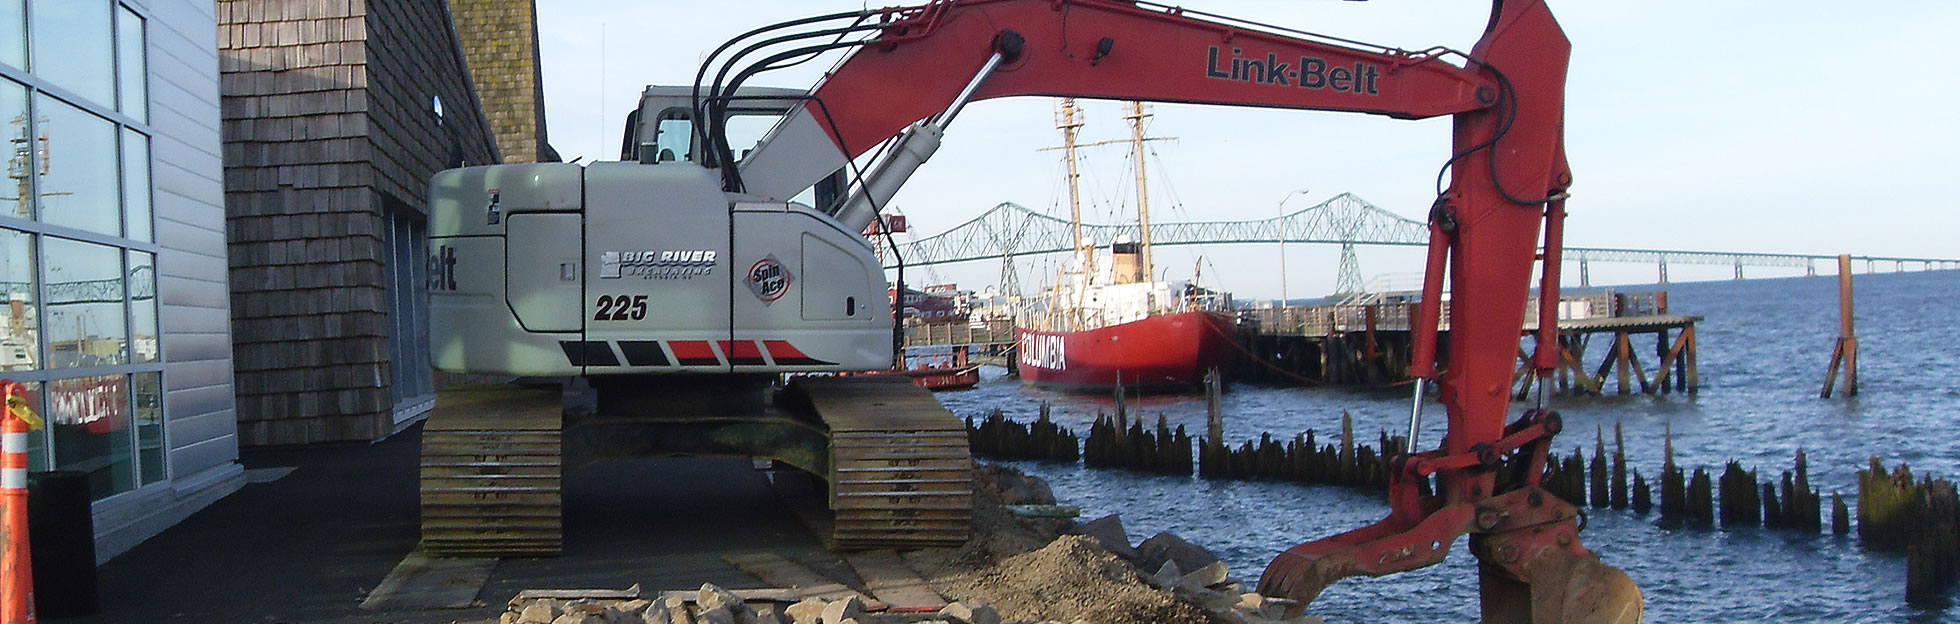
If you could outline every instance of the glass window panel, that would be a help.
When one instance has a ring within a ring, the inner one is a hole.
[[[124,297],[123,255],[117,248],[46,236],[43,240],[43,259],[45,267],[43,298],[48,322],[48,362],[50,368],[115,365],[127,363],[127,348]]]
[[[19,68],[25,68],[25,19],[24,0],[0,0],[0,62]]]
[[[35,303],[36,293],[33,282],[36,258],[33,237],[28,233],[7,229],[0,229],[0,291],[4,291],[4,304],[0,304],[0,370],[10,371],[40,368],[38,322]]]
[[[56,470],[76,471],[87,473],[93,499],[97,500],[135,488],[135,469],[129,413],[129,381],[127,376],[113,375],[54,380],[49,382],[47,421],[52,432],[53,456]]]
[[[48,428],[44,426],[41,430],[28,432],[28,446],[29,460],[27,468],[30,472],[48,470],[47,444]],[[45,420],[46,411],[42,401],[41,384],[37,382],[20,382],[26,391],[27,405]]]
[[[107,120],[43,94],[35,99],[36,132],[45,142],[40,158],[36,191],[40,197],[40,213],[42,221],[114,236],[121,235],[116,125]]]
[[[119,110],[141,122],[147,122],[147,74],[144,20],[126,8],[119,8],[117,19],[117,63],[119,75]]]
[[[26,140],[31,131],[27,119],[27,91],[25,86],[8,80],[0,79],[0,121],[6,124],[3,131],[6,139],[7,177],[0,189],[0,214],[30,219],[32,202],[26,200],[30,195],[30,173],[33,169],[30,159],[34,143]]]
[[[146,252],[130,251],[128,275],[131,306],[133,360],[139,363],[159,361],[160,357],[156,296],[155,255]]]
[[[164,424],[162,416],[162,403],[161,372],[136,373],[133,378],[138,461],[142,486],[160,482],[166,478],[167,472],[164,462]]]
[[[33,46],[31,71],[52,83],[105,106],[114,105],[114,53],[110,3],[102,0],[34,0],[32,10],[32,37],[39,45]]]
[[[122,160],[123,165],[125,214],[127,218],[127,238],[148,242],[153,241],[152,203],[150,169],[150,150],[148,137],[125,127],[122,134],[123,140]]]

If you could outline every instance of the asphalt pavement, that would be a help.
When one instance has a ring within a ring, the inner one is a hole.
[[[625,588],[638,582],[646,591],[692,588],[709,581],[728,587],[754,587],[758,582],[721,562],[722,555],[767,550],[832,572],[819,540],[795,518],[766,478],[744,459],[674,458],[607,462],[580,469],[565,478],[565,551],[560,557],[500,560],[479,595],[479,606],[466,609],[367,611],[359,604],[418,543],[417,460],[420,426],[377,443],[245,450],[241,461],[251,474],[271,478],[287,467],[294,469],[270,482],[252,483],[99,568],[100,614],[42,621],[81,624],[144,624],[162,622],[241,623],[415,624],[483,621],[497,616],[515,593],[528,588]]]

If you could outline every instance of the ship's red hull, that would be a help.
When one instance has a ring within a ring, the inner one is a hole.
[[[1233,322],[1223,315],[1206,312],[1186,312],[1161,315],[1093,330],[1058,332],[1016,328],[1017,362],[1022,382],[1044,387],[1086,391],[1112,388],[1120,381],[1123,386],[1151,389],[1170,389],[1200,385],[1207,370],[1225,367],[1235,354]]]

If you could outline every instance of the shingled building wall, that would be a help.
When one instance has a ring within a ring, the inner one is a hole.
[[[561,159],[549,145],[545,122],[535,0],[452,0],[451,4],[457,32],[462,42],[487,117],[495,134],[500,152],[506,163],[555,162]]]
[[[428,176],[451,165],[498,163],[498,151],[480,111],[448,8],[444,0],[225,0],[218,3],[225,179],[239,437],[244,446],[380,439],[399,425],[390,340],[399,323],[391,323],[389,227],[399,219],[425,219]]]

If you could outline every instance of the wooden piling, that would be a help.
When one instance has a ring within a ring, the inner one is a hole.
[[[1355,447],[1351,414],[1344,410],[1342,414],[1339,462],[1339,482],[1346,484],[1354,482],[1355,457]]]
[[[1713,491],[1711,478],[1703,467],[1696,467],[1688,484],[1683,516],[1688,521],[1698,526],[1711,526],[1713,522]]]
[[[1846,397],[1854,397],[1858,394],[1857,371],[1857,340],[1854,329],[1851,260],[1849,254],[1841,254],[1838,259],[1838,274],[1840,306],[1840,335],[1836,340],[1820,398],[1830,398],[1837,383],[1838,374],[1841,367],[1844,374],[1844,387],[1843,392]]]
[[[1113,388],[1114,409],[1116,424],[1119,430],[1128,430],[1128,425],[1125,402],[1125,389],[1122,374],[1120,370],[1116,372],[1116,382]]]
[[[1566,459],[1561,470],[1560,497],[1577,507],[1586,505],[1586,464],[1580,449],[1575,447],[1573,454]]]
[[[1917,501],[1923,497],[1923,489],[1914,482],[1909,467],[1902,464],[1888,475],[1878,457],[1874,456],[1869,459],[1869,468],[1859,473],[1858,518],[1857,531],[1862,542],[1870,549],[1895,552],[1904,548],[1909,540]]]
[[[1596,427],[1595,453],[1592,458],[1589,470],[1589,490],[1591,506],[1597,509],[1608,508],[1611,503],[1608,489],[1609,477],[1603,437],[1603,428]]]
[[[1207,437],[1212,443],[1222,445],[1223,435],[1223,426],[1221,392],[1221,381],[1218,369],[1214,368],[1206,372],[1204,381],[1207,395]]]
[[[1616,421],[1615,428],[1615,448],[1612,458],[1611,491],[1611,508],[1625,510],[1629,506],[1627,476],[1625,462],[1625,455],[1622,428],[1620,422]]]
[[[1834,535],[1841,536],[1847,535],[1850,529],[1848,509],[1840,494],[1834,491],[1832,497],[1832,531]]]
[[[1661,477],[1661,521],[1672,523],[1681,521],[1685,506],[1685,486],[1683,472],[1675,463],[1671,440],[1671,424],[1664,430],[1664,461]]]
[[[1650,512],[1653,506],[1649,486],[1636,468],[1633,473],[1631,504],[1632,509],[1638,514],[1644,515]]]
[[[1906,598],[1908,603],[1921,606],[1944,606],[1946,590],[1960,574],[1960,500],[1951,481],[1933,480],[1926,483],[1915,535],[1907,550],[1907,577]]]
[[[1781,528],[1785,526],[1785,521],[1783,515],[1783,507],[1780,503],[1774,486],[1766,483],[1761,485],[1761,501],[1763,512],[1763,520],[1765,528]]]
[[[1724,471],[1720,478],[1720,523],[1725,528],[1760,525],[1760,502],[1758,496],[1757,484],[1753,475],[1742,469],[1739,463],[1732,460],[1727,463]]]
[[[1786,503],[1791,507],[1786,519],[1792,529],[1813,533],[1821,531],[1821,498],[1816,490],[1810,488],[1807,473],[1807,460],[1803,449],[1799,448],[1795,456],[1794,467],[1793,489],[1786,494]]]

